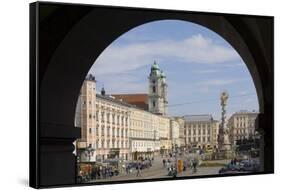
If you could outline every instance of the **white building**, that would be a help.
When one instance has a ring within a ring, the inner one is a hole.
[[[188,146],[207,147],[212,147],[217,146],[218,142],[217,143],[218,132],[219,122],[213,119],[214,118],[210,115],[188,115],[184,116],[185,121],[186,137],[186,142]]]
[[[160,150],[160,144],[158,128],[158,123],[153,122],[157,116],[147,111],[132,107],[131,110],[130,119],[130,139],[131,147],[130,151],[132,156],[132,159],[135,160],[139,158],[140,157],[153,157],[154,154]]]
[[[84,82],[81,89],[79,99],[77,105],[76,119],[75,120],[77,126],[81,128],[81,139],[78,139],[76,144],[78,152],[80,152],[81,162],[86,160],[82,158],[87,158],[86,161],[100,161],[111,158],[119,158],[128,159],[129,155],[129,117],[130,105],[124,102],[115,99],[105,94],[104,88],[102,91],[101,95],[96,93],[96,82],[93,76],[89,75]]]
[[[236,140],[248,139],[255,136],[257,132],[255,130],[255,121],[257,117],[258,113],[254,111],[252,112],[246,110],[242,110],[233,114],[228,120],[228,125],[230,133],[230,140],[232,144],[236,144]]]
[[[118,98],[106,94],[103,87],[101,94],[97,94],[96,89],[96,83],[95,78],[91,75],[87,76],[82,86],[77,104],[75,120],[75,125],[81,128],[81,138],[76,141],[77,152],[81,161],[90,162],[101,161],[114,158],[131,159],[136,159],[140,156],[145,157],[150,157],[160,152],[160,149],[165,150],[171,149],[172,144],[171,142],[170,119],[165,116],[167,100],[166,99],[166,84],[164,74],[160,72],[158,67],[155,62],[152,68],[152,74],[150,78],[151,88],[149,99],[152,110],[145,110],[125,102]],[[174,132],[178,134],[179,132]]]
[[[172,144],[173,145],[179,147],[180,147],[180,124],[173,118],[171,118],[170,121],[170,136]]]

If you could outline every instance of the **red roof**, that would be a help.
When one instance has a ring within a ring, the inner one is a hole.
[[[123,101],[136,106],[143,109],[148,110],[148,95],[146,94],[113,94],[110,96],[114,96],[117,99],[122,99],[122,101]]]

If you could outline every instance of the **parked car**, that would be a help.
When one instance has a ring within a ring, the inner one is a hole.
[[[235,165],[230,163],[228,164],[224,167],[219,170],[219,173],[224,173],[229,172],[230,173],[242,171],[240,170],[240,166],[239,165]]]

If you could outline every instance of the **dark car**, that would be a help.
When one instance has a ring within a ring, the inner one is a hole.
[[[236,173],[240,171],[241,171],[241,167],[238,165],[232,164],[230,163],[228,164],[224,167],[219,170],[219,174],[226,173]]]

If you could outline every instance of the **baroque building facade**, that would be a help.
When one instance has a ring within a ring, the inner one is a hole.
[[[166,82],[166,76],[162,70],[160,70],[158,65],[155,61],[153,65],[152,65],[150,73],[148,78],[149,80],[149,86],[148,101],[149,111],[156,114],[163,115],[167,115],[167,108],[168,104],[167,93],[167,88],[168,86]]]
[[[151,68],[152,74],[149,79],[150,83],[155,85],[155,87],[149,85],[149,94],[117,95],[107,95],[103,87],[100,94],[96,92],[96,79],[91,75],[87,76],[81,88],[77,104],[75,120],[75,125],[81,128],[81,138],[76,141],[76,148],[80,161],[89,162],[93,162],[116,158],[128,160],[129,159],[137,159],[140,157],[150,157],[162,151],[168,151],[172,146],[170,124],[170,119],[165,115],[167,114],[166,77],[162,71],[161,73],[158,66],[155,62]],[[156,108],[149,109],[150,104]]]
[[[174,117],[175,121],[178,123],[179,127],[179,147],[186,147],[186,134],[185,125],[185,121],[183,117]]]
[[[107,95],[103,87],[100,94],[96,89],[96,79],[91,75],[87,76],[81,88],[77,104],[75,120],[75,125],[81,128],[81,138],[76,141],[76,150],[81,162],[101,162],[108,159],[115,159],[134,160],[146,157],[152,157],[156,154],[166,154],[172,151],[175,146],[184,148],[188,146],[217,146],[218,128],[219,122],[213,119],[212,115],[188,115],[181,117],[167,117],[167,86],[165,74],[159,69],[158,65],[154,62],[148,79],[149,83],[148,94],[123,94]]]
[[[236,144],[236,141],[239,140],[247,139],[252,138],[256,135],[255,126],[255,121],[257,117],[258,113],[254,111],[252,112],[245,110],[241,110],[241,111],[234,113],[228,120],[228,125],[230,137],[230,140],[232,144]]]
[[[96,82],[93,76],[89,75],[83,83],[77,105],[76,118],[76,125],[81,127],[81,139],[77,140],[76,144],[78,151],[82,150],[80,155],[82,161],[85,160],[83,155],[90,154],[86,160],[91,161],[103,160],[110,158],[119,158],[128,159],[129,153],[129,113],[130,105],[124,102],[117,100],[110,96],[106,95],[104,89],[103,89],[101,94],[97,94],[96,89]],[[84,150],[92,150],[90,151],[83,151]]]
[[[130,121],[130,136],[131,148],[130,152],[134,161],[140,157],[152,157],[156,154],[159,154],[160,150],[167,150],[171,148],[171,143],[170,134],[169,127],[170,129],[169,122],[169,118],[159,115],[153,114],[145,110],[142,110],[136,107],[131,107]]]
[[[170,137],[172,142],[172,146],[176,147],[180,147],[180,137],[179,139],[180,133],[180,124],[173,118],[171,118],[170,121]]]
[[[218,121],[213,119],[214,118],[210,115],[206,114],[207,115],[188,115],[184,116],[185,121],[186,139],[186,145],[189,147],[202,147],[200,148],[207,147],[217,147],[218,143],[217,139],[218,137],[219,123]]]

